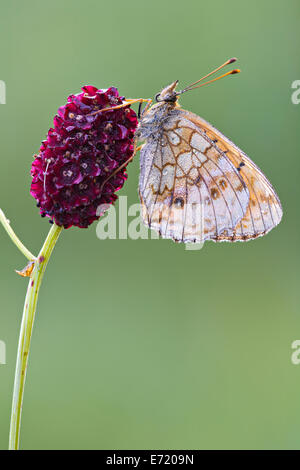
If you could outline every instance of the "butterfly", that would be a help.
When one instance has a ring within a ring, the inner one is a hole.
[[[282,217],[282,209],[280,201],[272,185],[252,160],[229,139],[205,120],[189,111],[182,109],[178,103],[178,99],[181,94],[240,71],[236,69],[207,82],[197,85],[201,81],[237,59],[233,58],[181,91],[176,91],[178,80],[172,83],[156,95],[156,105],[150,100],[141,116],[136,135],[138,141],[144,141],[140,153],[140,171],[139,192],[142,210],[142,218],[145,225],[159,233],[162,238],[172,239],[177,242],[192,243],[202,243],[207,240],[232,242],[251,240],[266,234],[279,223]]]

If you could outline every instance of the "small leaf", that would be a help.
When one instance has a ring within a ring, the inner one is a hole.
[[[17,274],[18,274],[23,277],[30,277],[34,267],[35,263],[34,261],[30,261],[26,266],[25,268],[20,271],[16,270],[15,270]]]

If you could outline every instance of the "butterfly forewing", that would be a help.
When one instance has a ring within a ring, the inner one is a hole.
[[[236,226],[246,215],[249,204],[249,192],[244,181],[235,165],[207,135],[206,131],[189,117],[189,113],[176,107],[169,115],[162,125],[159,133],[147,141],[141,151],[141,174],[139,190],[143,209],[142,213],[145,224],[157,231],[165,238],[172,238],[177,241],[190,242],[202,242],[209,239],[215,240],[232,239],[235,235]]]

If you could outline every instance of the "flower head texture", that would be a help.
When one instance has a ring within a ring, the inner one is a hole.
[[[38,154],[33,161],[31,170],[32,180],[30,193],[36,200],[42,216],[47,217],[58,225],[67,228],[74,226],[86,228],[101,215],[98,210],[99,206],[112,204],[117,198],[115,192],[121,189],[127,177],[125,164],[134,154],[134,135],[137,125],[137,117],[134,111],[127,105],[123,107],[106,111],[105,108],[111,108],[116,107],[124,102],[124,97],[120,97],[116,88],[112,87],[106,90],[98,89],[92,86],[85,86],[79,94],[69,96],[67,104],[59,108],[58,113],[54,118],[53,128],[49,128],[47,140],[43,141]]]

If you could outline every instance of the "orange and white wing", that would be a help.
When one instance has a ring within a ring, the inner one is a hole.
[[[206,240],[223,240],[234,236],[236,227],[245,216],[249,205],[249,192],[245,183],[236,167],[199,127],[186,118],[181,110],[176,109],[174,114],[165,122],[160,134],[149,138],[141,149],[140,164],[141,168],[139,190],[142,207],[142,215],[144,223],[150,228],[156,230],[164,238],[171,238],[176,241],[183,242],[195,242],[200,243]]]
[[[271,184],[262,172],[248,156],[219,131],[210,124],[198,116],[187,111],[180,110],[182,115],[203,132],[210,141],[214,142],[215,147],[228,158],[238,170],[246,185],[250,194],[249,204],[245,215],[235,228],[233,237],[222,236],[224,240],[233,241],[241,241],[253,239],[266,234],[280,222],[282,217],[282,209],[280,201],[274,189]]]

